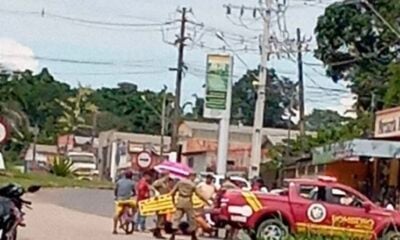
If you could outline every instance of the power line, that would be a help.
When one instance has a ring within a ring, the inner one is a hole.
[[[87,76],[97,76],[116,75],[144,75],[151,74],[149,75],[160,73],[164,73],[168,71],[166,70],[162,71],[139,71],[115,72],[53,72],[54,74],[61,75],[68,75]]]
[[[168,25],[173,23],[174,22],[154,23],[128,23],[108,22],[95,20],[91,20],[73,17],[65,16],[46,12],[42,12],[42,17],[50,16],[51,17],[65,20],[70,21],[83,23],[88,24],[100,25],[107,26],[129,27],[152,27],[156,26],[158,27]]]
[[[67,16],[59,14],[52,13],[44,9],[41,11],[28,11],[14,10],[0,9],[0,12],[11,14],[28,15],[33,15],[43,17],[48,17],[67,21],[71,22],[88,24],[95,25],[113,27],[137,27],[141,28],[146,27],[159,27],[169,25],[174,23],[175,21],[168,22],[154,23],[136,23],[114,22],[110,22],[97,20],[93,20],[81,18]]]
[[[141,60],[125,62],[102,61],[89,60],[75,59],[60,58],[43,56],[33,56],[14,54],[4,54],[0,53],[0,56],[15,58],[32,59],[53,62],[68,63],[73,64],[94,65],[101,65],[118,66],[139,67],[145,67],[149,65],[145,65],[139,63],[145,63],[153,60]]]

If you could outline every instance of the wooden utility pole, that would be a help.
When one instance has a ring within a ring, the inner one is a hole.
[[[168,87],[164,86],[163,95],[162,107],[161,118],[161,131],[160,148],[160,155],[162,159],[163,161],[164,159],[164,143],[165,127],[165,123],[166,115],[165,117],[166,112],[167,96],[167,88]]]
[[[174,107],[174,115],[173,128],[171,140],[171,151],[177,151],[178,149],[179,132],[178,132],[181,119],[181,111],[180,107],[181,93],[181,89],[183,73],[184,65],[183,59],[184,55],[185,39],[186,41],[185,32],[185,26],[187,21],[186,16],[186,8],[182,8],[181,15],[181,20],[180,33],[179,38],[175,41],[178,45],[178,59],[176,71],[177,71],[176,80],[175,98]]]
[[[301,32],[300,28],[297,28],[297,55],[298,71],[299,91],[299,103],[300,121],[299,119],[300,130],[301,150],[301,151],[303,155],[304,147],[305,127],[305,120],[304,93],[303,69],[302,50],[302,45],[303,43],[301,39]]]

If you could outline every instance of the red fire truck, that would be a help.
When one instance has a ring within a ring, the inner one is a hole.
[[[237,190],[231,190],[224,193],[217,204],[218,208],[213,216],[213,220],[219,226],[229,225],[246,230],[256,239],[283,239],[290,234],[312,234],[363,239],[400,239],[400,225],[400,212],[384,209],[374,204],[366,197],[354,189],[339,183],[332,177],[320,177],[316,179],[289,179],[285,181],[287,187],[273,193],[249,192]]]

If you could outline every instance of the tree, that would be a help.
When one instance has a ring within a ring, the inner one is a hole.
[[[273,68],[268,71],[268,79],[266,89],[266,98],[264,114],[264,126],[287,128],[287,121],[282,118],[286,113],[291,101],[295,107],[297,104],[295,96],[295,92],[296,84],[292,82],[287,78],[279,78]],[[253,83],[255,80],[254,76],[258,76],[258,70],[250,70],[240,79],[234,84],[232,92],[232,108],[231,115],[233,119],[240,120],[245,125],[253,125],[254,117],[254,110],[257,96],[256,95],[256,87]]]
[[[326,110],[314,109],[313,112],[305,117],[306,129],[310,131],[317,131],[321,129],[325,129],[334,128],[342,125],[346,123],[351,119],[341,116],[338,112],[330,110]]]
[[[369,6],[364,3],[355,3],[355,1],[348,0],[335,3],[326,8],[324,15],[320,16],[315,30],[317,37],[318,48],[314,55],[323,62],[327,67],[327,73],[336,82],[342,80],[348,81],[352,92],[358,96],[357,106],[360,111],[368,110],[371,105],[371,97],[373,92],[376,96],[378,100],[377,108],[382,108],[384,104],[390,105],[397,102],[383,102],[384,98],[388,101],[393,97],[385,97],[387,89],[397,86],[390,86],[390,68],[398,68],[398,58],[400,51],[400,42],[398,36],[379,19]],[[398,20],[400,16],[400,1],[396,0],[369,0],[369,3],[398,31],[400,24]],[[387,94],[394,96],[398,94],[400,88],[393,88],[392,92]]]
[[[400,103],[400,64],[393,64],[389,66],[389,74],[388,79],[389,83],[388,84],[388,88],[385,94],[384,99],[385,107],[389,107],[398,106]]]
[[[140,133],[159,134],[161,127],[161,115],[160,117],[163,99],[163,91],[155,92],[147,90],[145,91],[139,91],[136,85],[128,83],[120,83],[117,88],[102,88],[95,91],[91,98],[93,102],[98,106],[100,112],[106,112],[112,114],[117,121],[124,124],[120,124],[121,128],[118,130]],[[167,98],[168,100],[173,98],[172,93],[167,93]],[[172,108],[170,107],[167,112],[171,112]]]
[[[56,99],[64,100],[73,93],[68,85],[57,81],[50,74],[47,69],[43,69],[39,74],[33,75],[31,71],[27,71],[20,73],[11,73],[3,74],[0,78],[0,102],[13,102],[18,105],[18,109],[28,117],[30,124],[39,126],[40,131],[38,138],[38,142],[45,143],[49,143],[54,142],[57,134],[56,121],[62,113],[62,111],[55,100]]]
[[[67,150],[67,146],[69,142],[69,138],[70,134],[75,134],[80,129],[92,129],[93,125],[88,125],[85,119],[85,115],[91,115],[97,113],[97,106],[92,103],[89,98],[93,91],[91,89],[80,86],[77,91],[76,96],[69,97],[64,101],[57,99],[55,100],[59,105],[63,111],[61,116],[57,120],[58,126],[61,133],[68,134],[67,143],[66,141],[65,151]]]
[[[4,153],[5,159],[13,161],[18,161],[19,158],[18,153],[25,149],[32,140],[32,133],[30,127],[31,127],[28,116],[21,109],[17,102],[13,102],[9,101],[0,103],[0,115],[4,118],[6,122],[10,127],[11,134],[11,138],[9,142],[2,146],[2,153]]]

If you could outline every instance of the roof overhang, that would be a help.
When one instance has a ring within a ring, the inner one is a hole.
[[[317,165],[330,163],[335,161],[346,160],[354,161],[355,160],[359,160],[360,157],[381,158],[394,159],[400,158],[400,141],[393,141],[370,139],[352,139],[354,140],[345,141],[327,145],[320,147],[312,149],[312,163]]]

